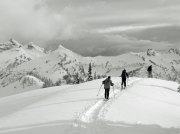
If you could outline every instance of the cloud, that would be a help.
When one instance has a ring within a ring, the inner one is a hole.
[[[180,4],[179,0],[132,0],[93,0],[0,0],[0,25],[1,23],[0,32],[0,42],[5,41],[12,37],[23,43],[26,42],[32,41],[41,46],[50,49],[55,49],[59,43],[84,55],[116,55],[130,50],[137,51],[142,48],[143,50],[147,48],[147,43],[150,47],[159,48],[156,46],[160,43],[163,48],[167,48],[171,42],[167,43],[162,43],[164,38],[159,38],[159,40],[152,40],[152,38],[141,38],[140,33],[142,31],[150,29],[157,29],[169,25],[175,25],[180,21],[179,14],[180,8],[179,4]],[[160,37],[162,28],[155,36]],[[127,33],[132,30],[135,33]],[[173,34],[171,35],[176,35],[177,33],[170,32]]]
[[[0,22],[2,27],[0,27],[1,39],[2,40],[7,40],[7,38],[13,37],[24,40],[29,40],[33,39],[38,40],[43,40],[48,39],[56,35],[56,28],[55,26],[57,22],[61,20],[61,16],[51,16],[48,12],[47,7],[44,5],[42,0],[30,0],[32,1],[26,0],[20,0],[16,1],[12,0],[2,0],[4,1],[0,1],[0,10],[1,8],[0,17]]]
[[[0,40],[2,41],[7,40],[12,37],[17,39],[18,40],[26,42],[27,41],[34,41],[40,44],[50,40],[57,39],[55,38],[64,39],[75,38],[73,34],[72,34],[74,29],[76,29],[76,25],[65,16],[62,14],[58,13],[52,13],[48,6],[47,5],[45,0],[3,0],[1,1],[0,2],[0,25],[1,23],[0,32],[1,33]]]
[[[174,44],[174,47],[180,48],[179,44],[180,42],[180,37],[179,39],[180,31],[180,25],[168,25],[170,26],[154,27],[148,29],[144,29],[137,31],[126,31],[126,35],[129,37],[133,37],[138,39],[141,40],[149,40],[157,42],[163,42],[161,41],[172,43],[170,44]]]
[[[125,32],[132,31],[136,31],[143,30],[147,29],[156,28],[167,26],[171,26],[171,24],[157,24],[153,25],[143,25],[137,26],[139,25],[135,26],[137,25],[132,26],[134,25],[122,26],[120,26],[110,27],[102,29],[97,29],[97,32],[100,33],[106,34],[111,33]]]
[[[112,34],[108,35],[96,34],[92,33],[94,34],[88,34],[83,38],[82,38],[79,40],[63,41],[63,44],[67,44],[65,46],[70,49],[82,55],[87,56],[92,56],[103,55],[107,56],[118,55],[132,51],[135,52],[140,52],[145,51],[149,48],[155,49],[158,50],[166,50],[174,46],[175,45],[165,42],[158,42],[146,40],[141,40],[134,38],[129,38],[128,36],[114,35]]]

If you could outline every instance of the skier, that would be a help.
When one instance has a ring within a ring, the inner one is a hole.
[[[121,72],[123,73],[121,74],[122,80],[121,87],[123,90],[123,84],[125,89],[126,87],[126,78],[128,78],[129,77],[125,69]]]
[[[152,65],[150,65],[147,70],[148,72],[148,78],[152,78],[153,77],[152,74]]]
[[[180,91],[180,86],[179,84],[178,91],[179,93]]]
[[[108,78],[107,78],[101,83],[104,84],[105,94],[105,99],[108,100],[109,98],[110,85],[111,86],[115,85],[114,84],[113,82],[112,84],[111,77],[112,76],[108,76]]]

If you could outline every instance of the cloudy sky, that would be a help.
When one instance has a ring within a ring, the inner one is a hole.
[[[12,37],[22,43],[33,42],[47,49],[55,49],[60,44],[76,52],[86,56],[107,55],[116,55],[132,51],[143,51],[150,48],[161,50],[166,50],[171,47],[180,48],[180,4],[180,0],[0,0],[0,43],[8,40]]]

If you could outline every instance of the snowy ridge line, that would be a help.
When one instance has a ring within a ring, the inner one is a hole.
[[[104,119],[104,117],[106,113],[107,111],[108,113],[108,107],[115,101],[123,94],[127,91],[125,90],[127,90],[133,86],[133,85],[138,83],[143,79],[141,78],[136,78],[135,80],[129,81],[128,85],[127,83],[127,88],[124,90],[119,89],[122,91],[118,94],[119,91],[115,93],[115,97],[107,102],[101,109],[99,112],[98,117],[100,119]]]
[[[98,100],[97,102],[96,100],[96,103],[92,105],[88,108],[87,109],[84,113],[80,115],[79,120],[83,122],[88,123],[92,122],[98,119],[98,114],[99,116],[100,110],[101,112],[103,108],[105,108],[106,103],[107,105],[106,101],[102,100]],[[108,104],[111,104],[114,100],[116,97],[115,98],[112,96],[116,95],[115,96],[119,93],[119,91],[117,88],[114,90],[114,94],[112,91],[110,94],[110,98],[113,98],[109,100],[111,101],[108,101]],[[134,80],[133,80],[128,83],[128,85],[133,85],[133,83],[134,83],[142,79],[143,78],[138,78]]]

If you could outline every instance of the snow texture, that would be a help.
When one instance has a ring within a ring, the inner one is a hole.
[[[116,134],[120,133],[127,134],[168,134],[180,133],[180,95],[177,91],[178,83],[162,80],[149,78],[139,78],[133,77],[128,80],[128,85],[125,90],[121,90],[120,87],[121,79],[118,77],[113,77],[112,80],[115,84],[113,93],[113,89],[111,87],[110,100],[106,101],[103,100],[104,93],[104,89],[102,88],[98,97],[97,94],[103,80],[103,79],[91,81],[89,82],[77,85],[67,85],[56,87],[35,90],[6,97],[0,98],[0,133],[7,134],[57,134],[61,133],[66,134],[87,134],[109,134],[111,133]]]

